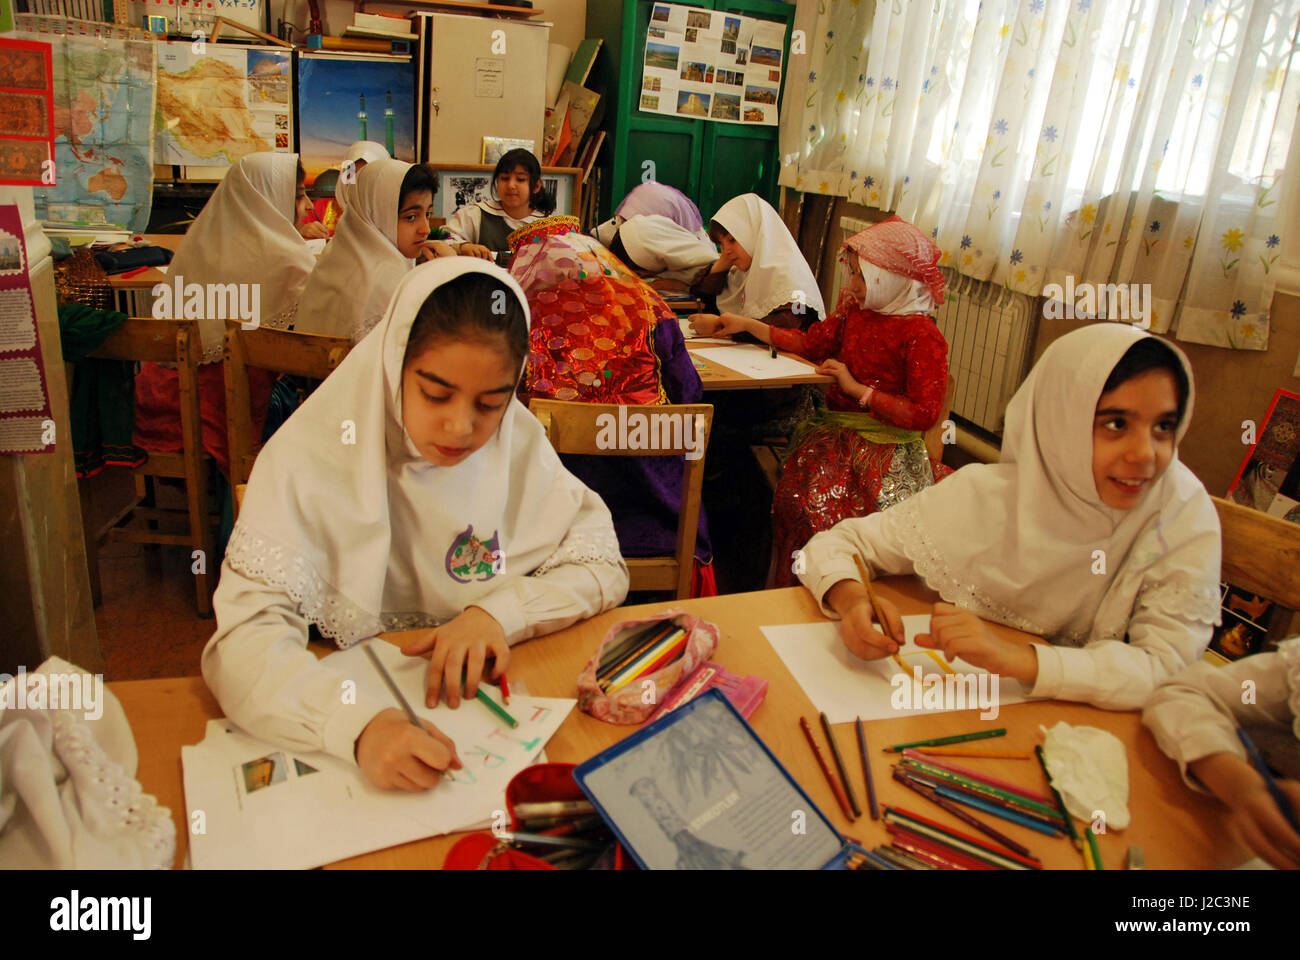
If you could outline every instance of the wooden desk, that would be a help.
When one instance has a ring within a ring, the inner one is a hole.
[[[800,384],[828,384],[834,382],[831,377],[815,373],[815,365],[794,354],[779,352],[780,356],[796,360],[807,367],[807,374],[778,378],[755,378],[733,370],[710,359],[695,356],[694,350],[725,346],[714,342],[700,343],[687,339],[686,345],[701,379],[704,391],[776,388],[784,388]]]
[[[801,714],[816,726],[817,711],[759,630],[762,625],[821,621],[821,615],[805,589],[786,589],[618,609],[556,634],[519,645],[512,650],[511,676],[525,678],[530,694],[573,698],[578,674],[612,622],[676,605],[719,624],[722,637],[715,659],[736,673],[761,675],[769,680],[769,695],[750,720],[752,726],[837,828],[871,847],[888,841],[884,825],[865,816],[851,824],[841,813],[796,723]],[[1042,738],[1037,727],[1061,721],[1096,726],[1114,733],[1128,748],[1132,824],[1126,831],[1098,837],[1103,862],[1110,869],[1121,867],[1128,845],[1142,846],[1148,867],[1214,868],[1242,863],[1248,856],[1225,837],[1217,802],[1188,790],[1134,713],[1109,712],[1083,705],[1048,701],[1004,707],[996,723],[1010,732],[996,742],[1010,749],[1029,750]],[[200,741],[207,720],[221,713],[200,677],[109,684],[122,703],[136,737],[140,758],[138,777],[145,790],[170,809],[177,827],[177,866],[183,864],[188,834],[181,776],[180,746]],[[960,830],[968,827],[891,780],[892,755],[881,752],[887,744],[969,731],[982,725],[974,711],[876,721],[866,724],[873,771],[881,804],[896,804]],[[545,748],[551,761],[581,762],[639,728],[599,722],[575,709]],[[440,867],[457,835],[410,843],[339,862],[338,867]],[[998,820],[994,825],[1038,854],[1047,867],[1081,869],[1082,859],[1066,839],[1053,839]],[[881,580],[880,592],[895,601],[903,614],[925,612],[936,597],[912,577]],[[1035,789],[1043,788],[1042,774],[1032,761],[971,759],[958,762]],[[856,790],[865,805],[861,771],[850,723],[835,727]],[[998,633],[1028,642],[1027,636],[995,624]]]
[[[120,274],[109,276],[109,286],[113,293],[115,308],[130,316],[147,315],[148,302],[140,304],[134,302],[139,291],[147,291],[157,284],[168,281],[167,274],[154,267],[149,267],[144,272],[128,278],[123,278]],[[185,235],[181,234],[143,234],[144,239],[153,245],[163,247],[175,253]]]

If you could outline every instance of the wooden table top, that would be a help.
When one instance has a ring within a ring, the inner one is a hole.
[[[870,848],[889,840],[883,824],[864,816],[851,823],[843,816],[798,727],[798,718],[805,715],[821,737],[815,708],[761,632],[760,626],[824,620],[809,594],[802,587],[620,608],[560,632],[513,647],[510,674],[525,680],[530,694],[549,697],[576,697],[576,679],[608,628],[618,621],[677,606],[718,624],[722,638],[714,659],[735,673],[760,675],[770,681],[767,697],[750,719],[752,727],[838,829]],[[1217,801],[1189,790],[1134,712],[1113,712],[1073,703],[1043,701],[1003,706],[996,725],[1008,728],[1008,735],[995,741],[1010,750],[1030,751],[1042,739],[1038,728],[1062,721],[1107,729],[1126,745],[1129,763],[1131,826],[1098,838],[1104,864],[1111,869],[1121,868],[1129,844],[1143,848],[1147,868],[1217,868],[1243,863],[1248,855],[1224,835]],[[207,720],[222,713],[200,677],[110,683],[126,711],[140,751],[138,778],[146,792],[170,809],[177,828],[177,866],[184,864],[187,830],[179,748],[201,741]],[[970,828],[893,781],[889,771],[894,756],[881,751],[885,745],[970,731],[981,724],[975,711],[873,721],[865,724],[880,805],[895,804],[957,829]],[[575,709],[545,748],[550,761],[581,762],[640,728],[600,722]],[[458,835],[426,839],[339,862],[336,867],[439,868]],[[1066,839],[1049,837],[995,819],[992,824],[1036,853],[1047,867],[1081,869],[1082,859]],[[1044,789],[1044,779],[1035,761],[980,759],[954,761],[1036,790]],[[903,614],[926,612],[937,597],[912,576],[880,580],[879,592],[895,601]],[[851,723],[835,727],[856,790],[865,807],[865,791]],[[1027,643],[1031,638],[998,624],[994,631]]]
[[[130,290],[147,289],[167,280],[167,275],[155,267],[149,267],[144,272],[125,279],[119,274],[109,276],[109,287],[114,290]],[[143,234],[144,239],[151,244],[166,248],[174,253],[186,234]]]
[[[687,338],[686,347],[691,352],[693,362],[700,377],[705,391],[774,388],[783,388],[801,384],[828,384],[834,382],[831,377],[815,373],[815,365],[795,354],[779,352],[780,356],[795,360],[807,367],[807,374],[778,378],[755,378],[735,371],[709,358],[696,356],[694,350],[720,347],[726,345],[712,342],[701,343]]]

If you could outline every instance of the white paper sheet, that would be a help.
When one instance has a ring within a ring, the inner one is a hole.
[[[751,344],[735,344],[728,346],[691,350],[694,355],[722,365],[740,374],[756,379],[776,379],[813,373],[813,367],[802,361],[783,356],[771,357],[769,348]]]
[[[455,711],[441,704],[432,710],[423,707],[426,660],[404,656],[391,643],[373,642],[374,649],[417,714],[433,722],[454,741],[465,769],[454,771],[455,779],[418,794],[372,787],[357,767],[323,753],[295,753],[250,737],[228,720],[210,720],[202,743],[182,748],[184,782],[191,827],[190,847],[194,869],[249,868],[309,868],[418,839],[466,829],[489,820],[495,810],[504,810],[504,790],[511,777],[536,760],[577,701],[512,695],[508,710],[521,724],[512,730],[476,699],[466,701]],[[362,691],[389,700],[391,696],[359,646],[329,656],[325,662]],[[200,811],[203,832],[193,829]]]
[[[945,712],[957,708],[951,705],[937,709],[924,707],[924,688],[918,689],[912,676],[907,684],[890,682],[895,676],[907,676],[890,657],[872,661],[860,660],[843,645],[836,622],[764,626],[763,633],[819,711],[824,711],[832,723],[850,722],[860,716],[864,721]],[[910,668],[921,667],[923,677],[945,674],[942,655],[916,645],[913,638],[929,629],[930,614],[903,616],[906,641],[898,654]],[[994,695],[998,707],[1030,700],[1017,680],[1000,677],[995,685],[991,677],[985,690]],[[949,667],[958,674],[989,674],[957,658]],[[894,705],[894,693],[907,687],[906,700],[900,692],[899,704],[912,704],[912,710]],[[977,707],[977,701],[970,702],[969,710]]]

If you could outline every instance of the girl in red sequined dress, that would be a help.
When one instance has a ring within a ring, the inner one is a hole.
[[[745,332],[818,363],[817,371],[835,378],[826,395],[827,407],[797,427],[773,501],[773,562],[768,585],[796,585],[797,551],[815,534],[846,518],[864,516],[898,503],[952,471],[929,460],[922,434],[936,424],[942,409],[948,374],[947,343],[929,314],[943,301],[943,278],[938,268],[939,249],[914,226],[894,216],[849,238],[840,255],[849,279],[833,314],[802,332],[749,321],[742,325],[729,320],[714,329],[719,333]]]

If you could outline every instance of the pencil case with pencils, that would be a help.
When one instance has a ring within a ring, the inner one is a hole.
[[[657,616],[620,622],[607,632],[595,656],[588,662],[578,680],[578,704],[580,709],[598,719],[617,724],[639,724],[649,718],[682,677],[689,676],[714,654],[719,640],[719,629],[713,624],[679,610],[669,610]]]
[[[448,853],[442,869],[476,870],[637,869],[573,779],[574,763],[546,763],[528,767],[512,778],[505,793],[505,821],[493,823],[494,833],[476,833],[459,840]]]

